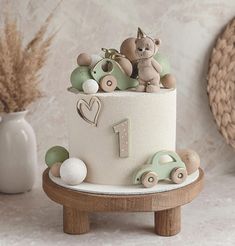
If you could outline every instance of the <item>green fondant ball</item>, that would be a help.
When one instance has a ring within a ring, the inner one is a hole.
[[[49,149],[46,153],[45,157],[45,161],[48,167],[50,167],[54,164],[58,162],[62,163],[69,158],[69,153],[64,147],[60,146],[53,146],[53,147]]]
[[[155,60],[162,66],[162,72],[160,74],[161,78],[162,77],[165,75],[170,73],[170,65],[168,59],[163,55],[159,53],[158,53],[154,55]]]
[[[83,82],[87,81],[88,79],[92,79],[92,77],[90,73],[90,68],[87,66],[79,66],[81,67],[77,67],[72,73],[70,79],[72,86],[73,87],[80,91],[83,91],[82,86]]]

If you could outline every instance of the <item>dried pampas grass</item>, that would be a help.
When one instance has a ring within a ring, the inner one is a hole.
[[[0,112],[10,113],[11,112],[17,112],[25,110],[27,106],[42,96],[40,89],[39,91],[40,75],[40,71],[45,64],[49,49],[50,46],[55,34],[45,38],[46,32],[50,21],[52,17],[52,13],[46,20],[34,37],[24,48],[22,44],[23,35],[18,28],[17,21],[11,19],[6,15],[3,28],[0,32]]]

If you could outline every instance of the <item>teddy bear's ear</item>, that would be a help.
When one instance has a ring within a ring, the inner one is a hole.
[[[154,41],[157,46],[160,46],[161,42],[161,40],[159,39],[155,39]]]

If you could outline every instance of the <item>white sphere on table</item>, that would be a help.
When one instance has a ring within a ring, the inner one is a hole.
[[[87,173],[87,168],[85,164],[82,160],[75,158],[69,158],[63,162],[60,168],[60,174],[61,178],[66,184],[71,185],[77,185],[83,182],[86,177]]]

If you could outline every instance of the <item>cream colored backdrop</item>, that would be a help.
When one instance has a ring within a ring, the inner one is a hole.
[[[80,52],[99,53],[101,47],[112,47],[119,48],[123,39],[135,35],[138,26],[142,27],[151,37],[160,37],[162,41],[160,51],[168,56],[172,67],[172,72],[176,75],[178,83],[177,130],[177,147],[191,147],[200,153],[203,167],[211,174],[215,173],[229,172],[230,168],[234,171],[235,154],[231,147],[227,146],[222,136],[218,133],[209,108],[206,90],[206,77],[208,60],[215,40],[221,29],[235,14],[235,2],[231,0],[223,1],[202,1],[192,0],[178,1],[174,0],[160,1],[124,0],[120,1],[107,1],[63,0],[60,5],[51,24],[51,31],[60,30],[51,50],[49,60],[43,72],[43,81],[42,85],[45,92],[45,98],[34,105],[28,118],[36,131],[38,142],[39,163],[43,166],[43,157],[46,150],[51,146],[56,144],[67,145],[67,133],[64,107],[66,103],[65,91],[69,84],[70,73],[76,65],[76,57]],[[58,2],[53,0],[39,1],[16,0],[11,2],[14,12],[20,20],[22,30],[24,30],[26,41],[32,36],[51,11],[55,8]]]
[[[69,84],[69,77],[76,64],[76,57],[80,52],[99,53],[101,47],[112,47],[119,48],[122,41],[127,37],[135,35],[138,26],[142,27],[151,37],[160,37],[162,41],[160,51],[168,56],[172,67],[172,72],[176,75],[178,83],[177,130],[177,147],[191,147],[200,153],[203,167],[210,173],[235,170],[235,154],[231,147],[227,146],[223,138],[218,132],[208,105],[208,100],[206,92],[206,76],[208,60],[215,40],[221,29],[235,14],[235,2],[231,0],[224,1],[220,0],[209,1],[185,0],[169,0],[165,1],[143,0],[100,1],[70,0],[63,0],[58,8],[52,21],[50,31],[59,30],[58,34],[51,50],[49,59],[43,73],[43,79],[42,86],[45,92],[45,97],[33,106],[28,118],[36,132],[38,143],[39,163],[43,166],[43,157],[45,152],[50,146],[58,144],[67,146],[67,131],[64,105],[66,104],[65,91]],[[29,40],[59,1],[53,0],[16,0],[6,1],[0,0],[1,14],[5,2],[10,2],[13,14],[19,19],[21,27],[25,34],[25,39]]]

